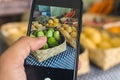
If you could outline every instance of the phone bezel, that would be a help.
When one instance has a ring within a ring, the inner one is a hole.
[[[80,13],[79,11],[80,14],[79,15],[78,25],[79,25],[77,32],[77,38],[76,43],[80,43],[80,35],[82,28],[82,18],[83,8],[83,4],[82,0],[38,0],[40,1],[36,0],[33,0],[32,3],[30,17],[28,26],[27,35],[28,37],[30,35],[32,22],[33,15],[35,6],[37,4],[50,6],[63,7],[70,8],[74,8],[79,9]],[[76,58],[75,61],[76,59],[75,64],[74,71],[73,80],[76,80],[77,75],[78,61],[78,57],[80,53],[80,44],[76,44],[77,48],[77,55],[74,57]]]

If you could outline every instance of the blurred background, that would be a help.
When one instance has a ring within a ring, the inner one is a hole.
[[[84,5],[82,21],[82,27],[81,39],[80,44],[82,45],[81,54],[79,55],[79,59],[81,68],[78,71],[78,80],[120,80],[120,55],[120,0],[83,0]],[[22,36],[26,36],[27,29],[28,25],[29,16],[30,12],[31,0],[0,0],[0,54],[16,41],[16,40]]]

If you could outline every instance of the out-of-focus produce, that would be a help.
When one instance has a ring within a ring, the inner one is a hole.
[[[110,23],[120,20],[118,17],[106,16],[105,15],[93,14],[86,13],[84,14],[83,15],[83,20],[82,18],[83,24],[83,25],[87,25],[93,27],[102,27],[104,24],[109,23]]]
[[[91,27],[87,26],[89,27],[83,27],[83,31],[81,35],[81,44],[85,47],[89,49],[90,53],[89,52],[90,59],[92,62],[104,70],[107,70],[120,63],[120,53],[119,55],[120,49],[120,37],[115,35],[111,35],[110,33],[105,30]]]
[[[60,27],[61,25],[59,21],[59,19],[55,18],[51,18],[47,21],[49,22],[45,25],[48,27]]]
[[[9,23],[2,25],[1,29],[1,33],[7,44],[10,45],[22,36],[26,36],[28,24],[28,22],[12,22],[14,23]]]
[[[81,44],[85,46],[86,48],[93,49],[100,49],[105,50],[106,49],[120,47],[120,37],[116,36],[111,36],[107,31],[94,28],[90,27],[83,27],[83,31],[81,35]]]
[[[120,35],[120,22],[116,22],[112,23],[106,24],[103,26],[104,29],[111,33],[118,35]]]
[[[102,1],[97,2],[99,1],[93,3],[91,7],[89,8],[88,13],[89,13],[96,14],[94,13],[100,14],[104,14],[105,15],[110,14],[113,9],[114,4],[115,0],[100,0]]]

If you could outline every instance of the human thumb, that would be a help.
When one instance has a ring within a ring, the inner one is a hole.
[[[45,37],[33,38],[27,37],[23,37],[21,38],[12,45],[9,49],[5,51],[1,57],[1,61],[3,58],[4,63],[6,61],[7,64],[23,64],[24,62],[24,61],[28,55],[29,55],[30,51],[34,51],[42,47],[43,45],[44,47],[45,42],[46,44],[47,38]],[[10,62],[11,60],[12,62],[13,63]]]

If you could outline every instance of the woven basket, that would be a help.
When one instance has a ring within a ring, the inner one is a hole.
[[[90,68],[89,59],[89,54],[87,48],[83,53],[79,55],[79,59],[80,63],[79,66],[80,64],[80,69],[78,69],[78,76],[85,74],[90,72]]]
[[[61,53],[62,51],[63,53],[66,49],[66,42],[65,37],[63,43],[55,47],[43,50],[38,50],[33,53],[33,54],[38,60],[40,62],[44,61],[48,59]]]
[[[119,48],[115,48],[106,50],[90,50],[90,55],[89,53],[90,59],[91,61],[98,66],[104,70],[107,70],[120,63],[120,46]]]
[[[7,43],[7,45],[9,45],[9,46],[12,45],[14,42],[19,39],[21,36],[26,36],[26,33],[27,33],[27,26],[28,26],[28,22],[12,22],[12,23],[6,23],[6,24],[4,24],[1,26],[0,33],[2,35],[2,37],[5,41]],[[10,31],[12,31],[10,32]],[[17,31],[16,30],[17,30]],[[11,33],[12,32],[12,33]]]

